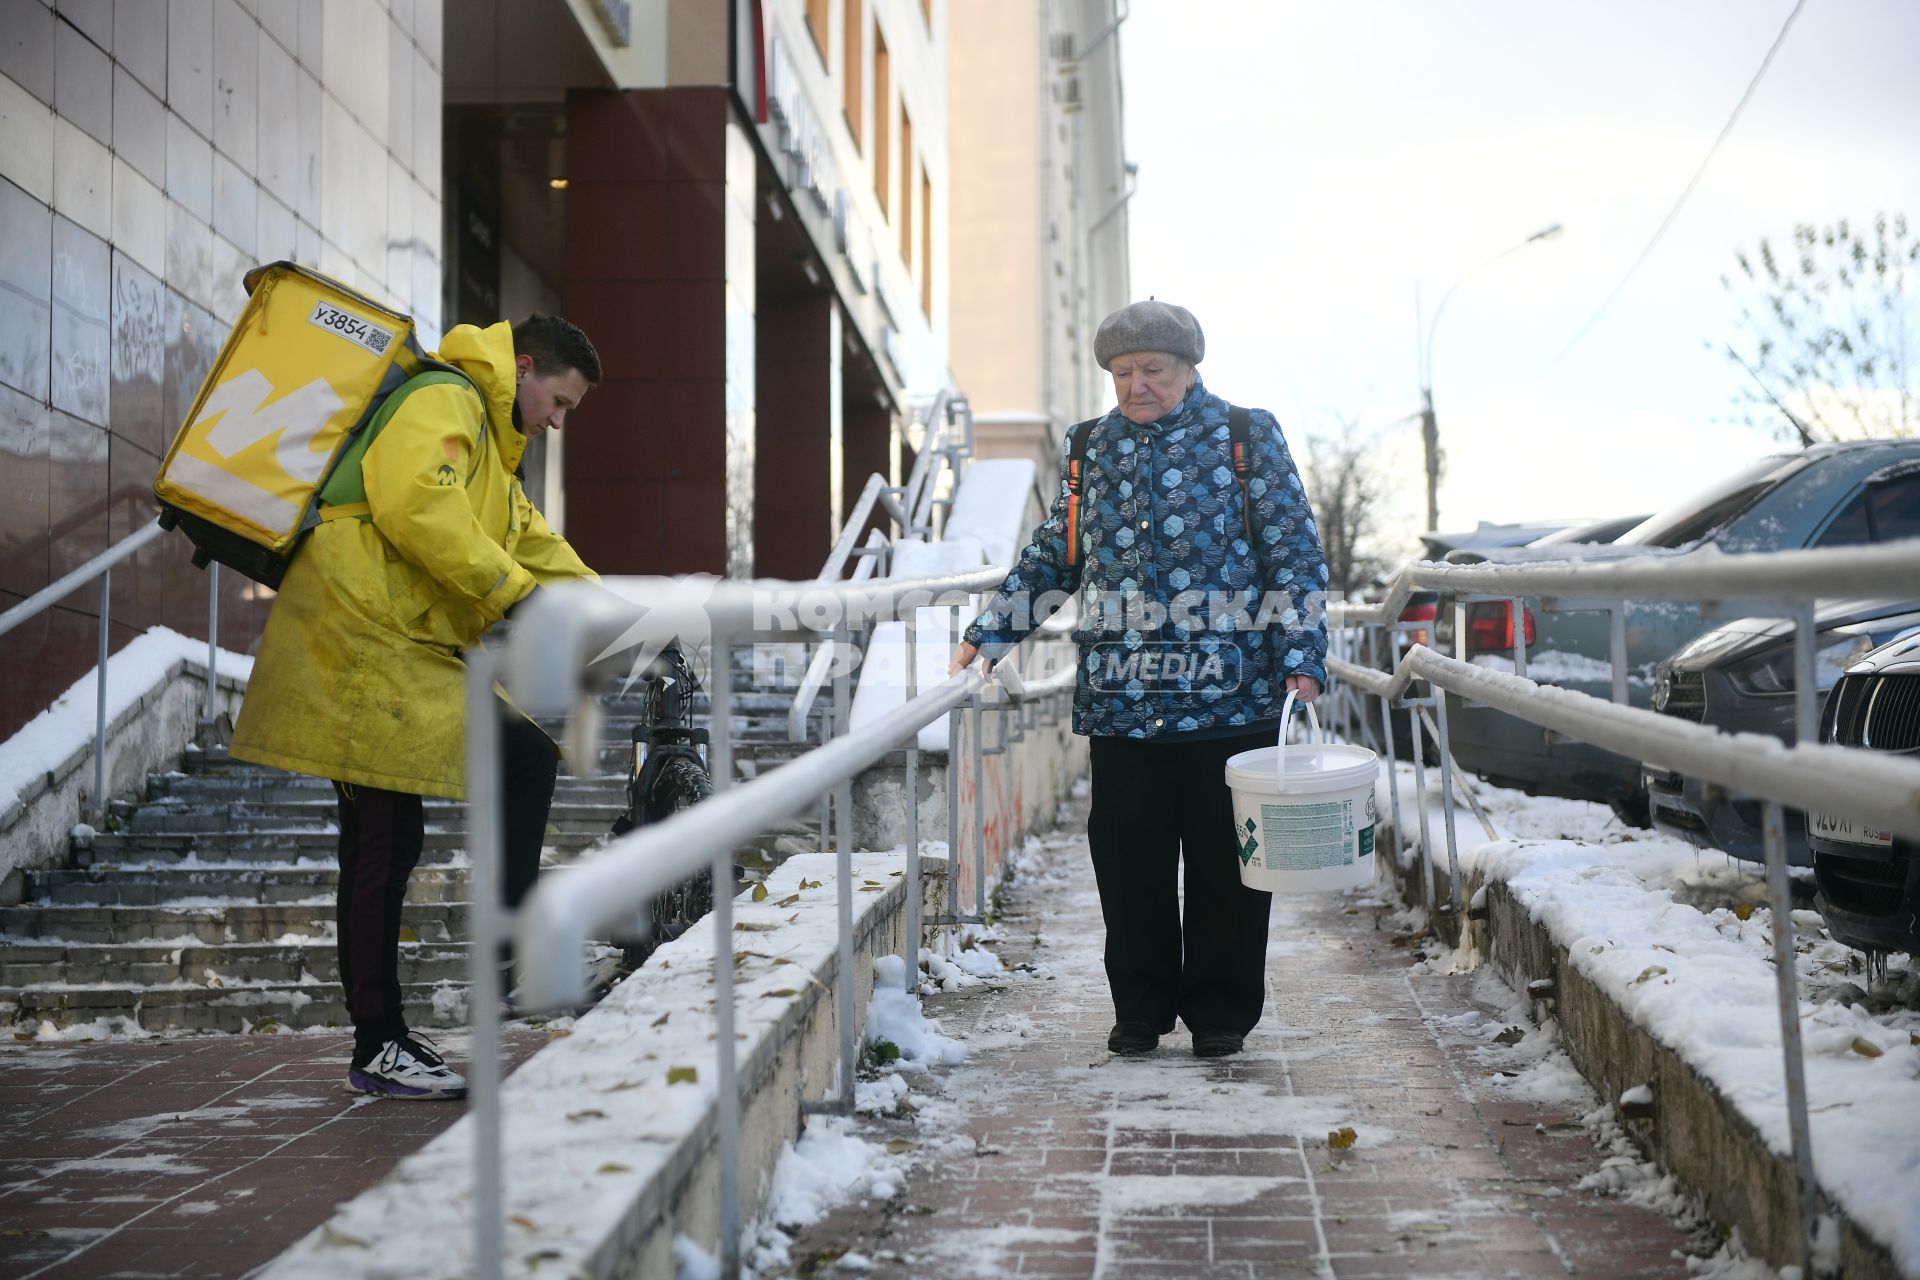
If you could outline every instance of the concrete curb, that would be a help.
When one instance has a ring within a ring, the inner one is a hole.
[[[719,1233],[719,1152],[715,1143],[711,987],[712,929],[699,927],[660,949],[653,960],[520,1068],[502,1090],[507,1229],[503,1273],[508,1276],[655,1277],[675,1274],[673,1239],[682,1233],[711,1251]],[[824,1097],[838,1065],[836,898],[829,854],[790,858],[769,880],[766,900],[737,899],[735,945],[741,1096],[741,1209],[744,1225],[763,1205],[781,1148],[802,1130],[801,1101]],[[276,1260],[262,1275],[277,1280],[354,1276],[432,1280],[472,1275],[471,1116],[464,1118]],[[876,956],[900,952],[906,901],[902,854],[855,854],[854,997],[856,1027],[864,1023]],[[923,898],[940,898],[944,864],[923,857]],[[685,1064],[698,1069],[698,1084],[666,1085],[668,1070]],[[433,1238],[426,1253],[400,1242]]]
[[[1799,1263],[1797,1182],[1790,1153],[1773,1151],[1734,1101],[1638,1024],[1614,1000],[1580,974],[1548,927],[1534,920],[1505,883],[1475,871],[1464,882],[1468,901],[1484,888],[1485,918],[1462,920],[1450,913],[1438,914],[1429,926],[1451,946],[1460,947],[1462,923],[1472,932],[1465,940],[1515,988],[1535,995],[1534,1010],[1556,1020],[1569,1058],[1602,1100],[1613,1100],[1635,1085],[1649,1084],[1655,1098],[1650,1116],[1617,1116],[1639,1146],[1700,1200],[1717,1227],[1738,1231],[1747,1250],[1776,1268]],[[1875,1240],[1822,1193],[1818,1208],[1839,1226],[1839,1274],[1851,1280],[1900,1280],[1904,1275],[1887,1246]],[[1403,902],[1422,903],[1422,866],[1417,854],[1406,867],[1384,858]],[[1437,850],[1433,900],[1446,902],[1448,885],[1444,854]]]
[[[106,787],[109,797],[139,791],[149,773],[177,762],[204,714],[206,663],[203,646],[199,655],[174,659],[162,677],[106,723]],[[68,852],[68,834],[72,827],[99,807],[92,794],[94,745],[90,742],[45,765],[0,813],[0,876],[58,865]],[[219,672],[216,677],[215,716],[236,717],[246,688],[246,678]],[[114,677],[109,659],[109,681]]]

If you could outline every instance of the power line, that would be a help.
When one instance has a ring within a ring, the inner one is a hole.
[[[1588,334],[1618,297],[1673,223],[1703,176],[1714,156],[1729,135],[1756,91],[1775,56],[1782,46],[1792,25],[1808,0],[1797,0],[1793,8],[1786,17],[1777,35],[1716,138],[1643,249],[1614,288],[1577,332],[1529,381],[1536,381],[1550,371]]]

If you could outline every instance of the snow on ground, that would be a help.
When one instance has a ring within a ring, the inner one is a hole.
[[[765,1209],[747,1231],[742,1253],[749,1276],[792,1267],[791,1242],[797,1232],[821,1220],[834,1208],[853,1199],[891,1199],[899,1193],[913,1158],[902,1143],[881,1144],[862,1137],[858,1117],[815,1115],[808,1118],[799,1140],[782,1146]],[[864,1078],[856,1081],[855,1112],[859,1115],[888,1115],[927,1105],[928,1095],[913,1093],[904,1077],[964,1063],[968,1046],[944,1034],[938,1021],[926,1018],[918,996],[905,991],[905,965],[900,956],[887,955],[874,959],[875,982],[862,1038]],[[947,990],[1027,979],[1033,971],[1009,970],[984,943],[993,939],[992,929],[970,926],[959,934],[943,929],[936,948],[923,948],[920,954],[922,988]],[[871,1264],[857,1254],[845,1254],[834,1264],[841,1270],[864,1270]],[[691,1280],[698,1272],[697,1258],[691,1266],[683,1260],[678,1280]]]
[[[1625,827],[1605,806],[1522,794],[1474,782],[1498,838],[1487,840],[1479,822],[1463,808],[1456,816],[1462,874],[1468,885],[1502,879],[1528,911],[1568,947],[1571,963],[1663,1044],[1675,1050],[1740,1108],[1776,1153],[1790,1151],[1773,951],[1773,924],[1761,868],[1662,834]],[[1795,909],[1792,920],[1814,1162],[1820,1187],[1873,1236],[1889,1245],[1902,1268],[1920,1274],[1920,1100],[1920,975],[1908,957],[1895,957],[1886,977],[1866,991],[1863,957],[1827,937],[1817,912]],[[1427,769],[1431,829],[1437,860],[1445,864],[1437,769]],[[1526,1087],[1558,1088],[1557,1067],[1545,1067]],[[1413,797],[1411,766],[1400,765],[1402,804]],[[1409,817],[1409,845],[1417,844],[1417,824]],[[1453,958],[1435,954],[1436,968]],[[1738,1280],[1739,1271],[1713,1272]]]
[[[639,980],[623,983],[569,1027],[547,1024],[553,1041],[507,1077],[502,1088],[503,1191],[509,1220],[508,1245],[516,1260],[531,1252],[561,1275],[600,1245],[605,1226],[636,1203],[649,1177],[679,1151],[709,1114],[715,1086],[712,999],[713,929],[696,928],[659,948]],[[472,1118],[469,1114],[402,1162],[386,1180],[338,1208],[329,1223],[278,1258],[266,1273],[279,1278],[339,1275],[337,1240],[433,1236],[438,1247],[427,1261],[406,1251],[357,1264],[366,1277],[470,1274],[471,1225],[467,1218]],[[836,949],[838,915],[833,854],[800,854],[770,873],[763,901],[735,900],[736,1030],[749,1060],[763,1038],[774,1034],[797,992]],[[853,876],[877,887],[903,875],[901,852],[855,854]],[[827,1154],[827,1143],[817,1161],[823,1168],[845,1173],[847,1151]],[[442,1046],[456,1062],[467,1057],[451,1034]],[[861,895],[855,902],[856,920],[881,898]],[[698,1258],[682,1247],[680,1267],[697,1273]]]
[[[36,779],[89,745],[95,732],[97,694],[95,673],[91,671],[55,699],[54,703],[0,745],[0,812],[5,812]],[[208,651],[206,641],[196,640],[164,627],[153,627],[108,660],[106,719],[109,724],[167,679],[169,672],[183,659],[204,665]],[[250,676],[253,658],[221,650],[215,664],[219,676],[245,681]]]

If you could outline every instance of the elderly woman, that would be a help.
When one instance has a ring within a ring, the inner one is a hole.
[[[1267,411],[1237,409],[1207,389],[1196,370],[1205,350],[1201,326],[1185,308],[1151,300],[1120,308],[1100,323],[1094,355],[1113,378],[1118,407],[1069,431],[1066,474],[1050,514],[953,657],[955,672],[979,656],[995,661],[1078,590],[1082,604],[1074,731],[1090,736],[1092,800],[1087,832],[1106,929],[1105,962],[1117,1019],[1107,1042],[1115,1054],[1145,1054],[1184,1020],[1199,1058],[1236,1054],[1262,1014],[1270,894],[1243,887],[1224,765],[1231,755],[1274,743],[1286,694],[1311,702],[1324,684],[1326,567],[1309,503],[1279,427]],[[1184,917],[1177,879],[1184,858]]]

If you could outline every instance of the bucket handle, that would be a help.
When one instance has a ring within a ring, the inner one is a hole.
[[[1278,738],[1278,749],[1276,755],[1276,784],[1282,792],[1286,787],[1285,763],[1287,747],[1287,731],[1290,725],[1292,711],[1298,692],[1290,689],[1284,700]],[[1309,744],[1323,743],[1325,739],[1311,701],[1300,704],[1307,713],[1310,727]]]

